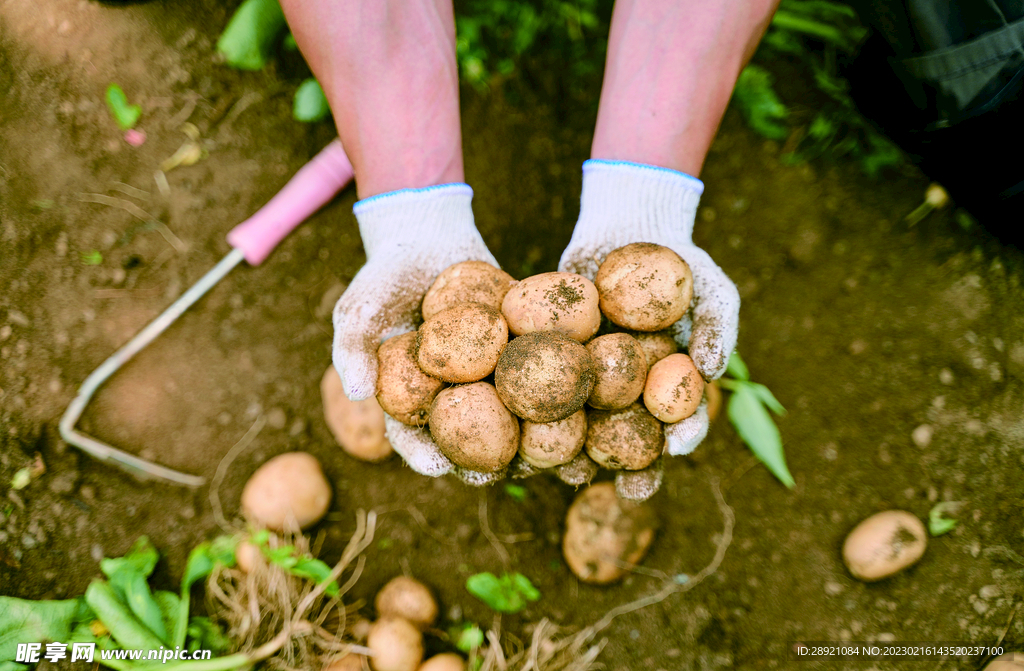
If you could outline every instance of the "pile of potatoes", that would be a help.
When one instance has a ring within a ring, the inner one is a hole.
[[[427,427],[438,448],[456,465],[473,471],[493,473],[503,471],[517,454],[529,465],[543,469],[568,463],[583,450],[597,463],[609,469],[639,470],[648,466],[664,452],[663,423],[675,423],[695,413],[704,393],[704,382],[690,357],[680,352],[667,329],[687,313],[693,294],[692,272],[683,259],[667,247],[639,242],[612,251],[600,267],[594,282],[574,273],[548,272],[519,281],[487,263],[472,261],[455,264],[441,273],[422,299],[423,325],[416,331],[389,339],[380,346],[377,400],[383,410],[408,426]],[[602,330],[602,315],[609,321]]]

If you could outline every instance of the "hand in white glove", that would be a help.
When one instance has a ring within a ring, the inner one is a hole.
[[[333,316],[334,327],[333,362],[342,380],[345,393],[354,402],[375,395],[378,371],[377,349],[382,339],[417,329],[422,299],[435,278],[448,266],[472,259],[498,265],[476,228],[471,207],[473,191],[467,184],[447,184],[419,189],[404,189],[361,200],[352,208],[357,219],[367,259],[335,306]],[[504,477],[504,473],[479,473],[458,468],[440,452],[426,429],[408,426],[386,415],[386,433],[393,447],[414,471],[434,477],[453,472],[469,484],[485,484]]]
[[[704,184],[698,179],[674,170],[621,161],[590,160],[584,163],[580,215],[569,245],[560,257],[559,270],[581,274],[593,280],[601,263],[612,250],[636,242],[651,242],[671,248],[683,258],[691,268],[694,281],[693,310],[671,328],[678,344],[686,349],[705,380],[712,381],[723,374],[737,339],[740,299],[735,285],[704,251],[693,244],[692,235],[696,210]],[[671,456],[691,453],[707,434],[708,420],[705,399],[691,417],[665,427],[666,449]],[[619,496],[636,500],[648,499],[660,487],[663,467],[660,459],[642,471],[620,471],[615,479]],[[575,461],[559,468],[558,475],[566,482],[577,485],[590,479],[598,467],[582,453]]]

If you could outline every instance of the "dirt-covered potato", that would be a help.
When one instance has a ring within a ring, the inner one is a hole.
[[[505,295],[501,310],[508,323],[510,332],[517,336],[539,331],[561,333],[579,342],[585,342],[599,330],[601,319],[598,292],[593,283],[579,275],[561,272],[550,272],[528,277],[517,284]]]
[[[693,278],[689,266],[678,254],[666,247],[650,243],[633,243],[612,251],[598,269],[595,281],[600,297],[600,310],[614,323],[625,328],[641,331],[656,331],[665,329],[683,317],[689,307],[693,294]]]
[[[363,662],[364,656],[352,653],[350,653],[326,666],[323,671],[363,671]]]
[[[653,366],[648,373],[643,393],[644,405],[659,420],[666,423],[674,423],[693,415],[700,403],[704,393],[705,383],[691,358],[687,354],[677,353],[664,358]]]
[[[437,396],[432,405],[429,423],[430,432],[439,449],[456,465],[478,472],[497,472],[506,467],[517,452],[519,440],[519,425],[517,420],[502,403],[494,387],[487,382],[477,382],[443,390]]]
[[[1017,652],[1015,653],[1008,653],[997,657],[984,667],[983,671],[1024,671],[1024,652]]]
[[[628,572],[620,564],[636,564],[641,561],[653,540],[656,524],[653,510],[649,505],[617,498],[614,483],[604,482],[589,487],[579,494],[568,511],[563,546],[563,551],[567,564],[576,576],[587,583],[604,584],[621,579]]]
[[[594,361],[596,378],[595,386],[588,400],[589,406],[600,409],[613,409],[626,407],[637,400],[643,391],[648,369],[645,352],[639,342],[630,335],[623,333],[612,333],[594,338],[586,346]]]
[[[864,520],[853,529],[844,542],[842,553],[845,564],[854,577],[865,582],[874,582],[890,576],[917,562],[923,554],[927,545],[927,532],[922,522],[913,514],[900,510],[889,510],[874,515]]]
[[[421,370],[417,362],[417,332],[412,332],[393,337],[381,344],[378,350],[378,361],[377,400],[384,411],[399,421],[411,426],[425,426],[429,415],[430,406],[435,396],[444,386],[444,382],[428,375]]]
[[[560,333],[537,331],[515,338],[503,350],[495,370],[495,385],[502,402],[519,417],[538,423],[554,422],[566,418],[581,409],[592,392],[595,380],[593,359],[585,347],[575,340]]]
[[[512,276],[486,262],[476,261],[465,261],[449,267],[440,274],[425,294],[422,304],[422,313],[424,320],[428,320],[438,313],[457,304],[474,302],[484,304],[500,311],[503,299],[516,281]]]
[[[715,420],[721,411],[723,400],[721,388],[717,381],[713,381],[705,385],[705,394],[707,398],[707,411],[709,422]]]
[[[672,335],[666,331],[662,331],[646,333],[646,332],[635,331],[630,333],[640,344],[644,351],[646,357],[648,370],[656,363],[662,359],[672,354],[678,353],[678,345]]]
[[[367,638],[367,647],[373,651],[370,661],[371,668],[375,671],[416,671],[424,654],[422,635],[415,625],[400,617],[386,616],[376,621],[372,626]]]
[[[387,583],[377,594],[375,601],[375,606],[380,616],[391,616],[402,617],[422,629],[432,624],[438,615],[438,606],[429,589],[422,583],[412,578],[405,576],[398,576]]]
[[[419,667],[418,671],[465,671],[466,666],[464,660],[459,655],[452,653],[442,653],[432,657],[427,660]]]
[[[665,439],[663,426],[641,403],[635,403],[623,409],[611,410],[591,410],[588,414],[588,427],[585,445],[587,455],[597,463],[607,469],[638,470],[645,468],[655,461],[663,452]]]
[[[581,409],[563,420],[545,423],[537,423],[526,420],[522,420],[519,455],[524,461],[538,468],[549,468],[569,462],[579,453],[585,443],[587,423],[585,411]]]
[[[241,505],[243,514],[258,525],[273,530],[282,531],[293,523],[299,528],[308,527],[320,520],[326,513],[331,500],[331,488],[316,457],[304,452],[291,452],[276,456],[265,463],[249,478],[241,493]]]
[[[340,377],[332,365],[326,371],[321,382],[321,390],[325,419],[329,429],[338,443],[346,453],[360,460],[371,462],[381,461],[391,455],[393,450],[385,434],[384,412],[375,397],[356,402],[350,401],[345,394]]]
[[[495,309],[480,303],[462,303],[439,312],[421,326],[417,334],[417,362],[424,373],[447,382],[458,383],[474,382],[483,379],[493,371],[503,347],[508,343],[508,327],[503,316]]]

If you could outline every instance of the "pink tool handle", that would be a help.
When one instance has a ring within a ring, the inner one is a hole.
[[[308,217],[332,199],[353,177],[353,168],[342,147],[340,140],[336,139],[299,170],[287,184],[265,205],[248,219],[231,230],[227,236],[229,244],[242,252],[246,261],[252,265],[259,265],[281,241]]]

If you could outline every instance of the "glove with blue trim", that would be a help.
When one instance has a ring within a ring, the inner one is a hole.
[[[334,308],[333,363],[341,378],[346,395],[353,401],[363,400],[375,395],[378,370],[377,350],[382,339],[417,329],[422,299],[437,276],[450,265],[469,260],[483,261],[498,266],[476,228],[471,205],[473,190],[462,183],[394,191],[358,201],[354,208],[367,259]],[[482,485],[503,478],[506,473],[479,473],[457,467],[438,450],[427,429],[408,426],[385,414],[386,433],[391,445],[415,472],[435,477],[451,472],[470,484]]]
[[[584,163],[580,215],[570,242],[560,258],[559,271],[577,273],[593,280],[602,261],[614,249],[636,242],[656,243],[672,249],[690,265],[694,281],[694,300],[691,311],[671,328],[677,343],[687,351],[705,380],[714,380],[722,375],[737,341],[740,299],[736,286],[703,250],[693,245],[692,234],[697,207],[704,184],[692,176],[664,168],[620,161],[590,160]],[[665,427],[666,450],[669,455],[689,455],[706,436],[709,424],[705,399],[691,417]],[[624,499],[643,500],[654,494],[661,485],[663,466],[660,457],[652,466],[640,471],[619,471],[616,478],[617,491]],[[597,472],[597,465],[582,452],[575,460],[557,469],[558,476],[568,483],[578,485],[588,481]]]

